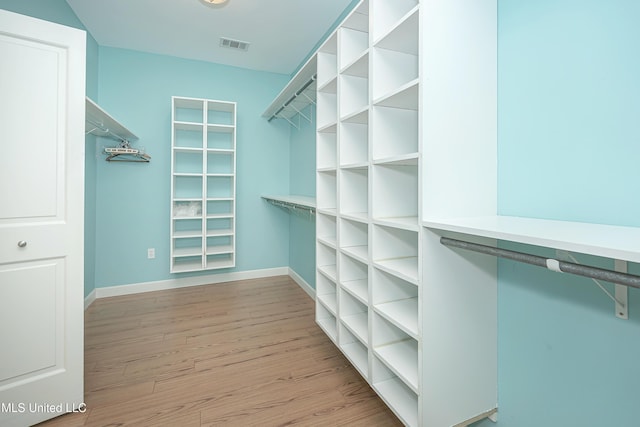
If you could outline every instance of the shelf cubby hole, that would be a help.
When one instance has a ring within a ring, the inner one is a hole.
[[[186,173],[201,174],[203,170],[203,154],[201,150],[195,151],[176,151],[174,154],[174,173]]]
[[[208,101],[207,122],[208,124],[217,125],[235,125],[234,121],[235,117],[234,110],[235,112],[235,104],[231,103],[211,101]]]
[[[418,153],[418,121],[419,119],[417,111],[379,106],[373,106],[372,113],[372,153],[374,162],[380,160],[388,159],[392,161],[395,157]]]
[[[192,123],[204,123],[204,100],[196,99],[174,99],[174,121]]]
[[[211,218],[206,220],[206,232],[207,236],[214,236],[229,235],[233,234],[233,218]]]
[[[339,346],[342,351],[352,364],[366,380],[368,377],[368,348],[346,327],[344,323],[340,323]]]
[[[341,137],[340,144],[340,161],[342,166],[367,163],[368,161],[368,128],[367,124],[355,123],[348,123],[342,122],[340,125],[340,133]]]
[[[372,251],[373,264],[380,269],[409,282],[414,284],[418,284],[418,257],[419,253],[418,238],[418,232],[404,230],[396,228],[374,224],[373,228]]]
[[[208,151],[207,154],[207,174],[235,174],[234,165],[234,152],[224,152]]]
[[[365,223],[358,222],[343,218],[340,222],[340,247],[343,252],[363,262],[368,262],[368,225]]]
[[[363,52],[362,55],[357,58],[350,64],[345,67],[341,72],[341,74],[346,75],[357,77],[365,78],[369,77],[369,50]]]
[[[317,135],[317,165],[318,169],[329,169],[337,167],[337,136],[336,132],[319,132]]]
[[[193,199],[202,198],[203,192],[203,181],[202,176],[178,176],[173,177],[174,182],[173,193],[173,199]]]
[[[234,206],[233,201],[229,200],[222,200],[220,201],[207,201],[206,206],[206,214],[207,218],[234,217]]]
[[[347,215],[353,218],[357,218],[362,221],[366,221],[368,217],[368,169],[345,169],[340,171],[340,175],[341,179],[340,184],[340,214]]]
[[[317,293],[316,297],[317,301],[321,303],[332,315],[337,316],[337,292],[329,292],[321,295]],[[321,274],[318,274],[317,277],[326,279],[330,283],[332,282]]]
[[[316,307],[316,323],[320,326],[329,337],[332,341],[337,342],[337,327],[336,316],[328,310],[321,300],[317,298]]]
[[[173,226],[172,234],[174,239],[183,238],[187,238],[198,237],[202,236],[203,227],[201,218],[190,218],[186,219],[172,219],[172,228]]]
[[[340,283],[341,287],[350,293],[364,304],[368,304],[368,266],[364,263],[341,253],[340,264]]]
[[[368,32],[369,24],[369,0],[361,2],[359,6],[347,17],[341,25],[341,27],[348,28],[359,31]]]
[[[202,247],[202,237],[192,237],[188,238],[172,238],[173,248],[173,257],[191,257],[198,256],[202,255],[203,248]]]
[[[337,186],[336,171],[325,171],[317,173],[317,179],[316,183],[317,189],[317,209],[336,209],[337,203]]]
[[[326,295],[335,300],[337,293],[337,287],[335,283],[325,276],[318,273],[316,283],[316,294],[317,298],[324,298]]]
[[[396,326],[413,338],[418,340],[418,286],[413,284],[375,268],[372,273],[372,297],[374,309],[377,313]]]
[[[376,313],[374,313],[373,318],[372,332],[373,348],[374,354],[408,386],[414,393],[418,393],[419,378],[418,377],[418,344],[417,340],[411,337],[401,330]]]
[[[339,29],[339,54],[338,63],[340,70],[353,63],[357,59],[362,56],[369,46],[369,33],[366,31],[355,30],[350,28],[343,27]]]
[[[317,54],[317,87],[321,89],[326,86],[330,82],[336,78],[337,74],[337,55],[335,51],[331,52],[319,51]]]
[[[406,426],[415,427],[419,426],[418,419],[418,395],[413,391],[392,371],[381,361],[376,356],[372,356],[372,382],[373,387],[383,400]]]
[[[389,220],[393,222],[397,222],[397,226],[417,231],[418,227],[418,167],[411,165],[393,165],[379,164],[373,166],[372,189],[373,187],[372,214],[373,220]]]
[[[222,235],[218,236],[208,236],[206,239],[206,254],[209,255],[221,254],[232,253],[234,250],[233,239],[233,235]]]
[[[203,267],[203,261],[202,256],[194,256],[190,257],[173,257],[171,265],[171,273],[177,273],[184,272],[201,270]]]
[[[336,93],[322,92],[317,92],[316,119],[318,129],[322,129],[331,125],[337,123],[337,97]]]
[[[330,247],[319,242],[318,241],[316,252],[317,268],[324,274],[329,278],[335,282],[337,282],[337,268],[336,264],[337,262],[336,249]]]
[[[203,129],[201,125],[191,126],[183,126],[176,124],[174,128],[174,144],[176,147],[187,148],[196,148],[203,149]]]
[[[376,42],[381,38],[401,26],[408,13],[415,9],[419,2],[418,0],[396,0],[392,1],[384,0],[372,0],[373,17],[371,30],[374,42]],[[413,35],[417,41],[418,34]]]
[[[323,243],[331,246],[336,247],[337,225],[336,217],[318,213],[316,220],[316,230],[317,238]]]
[[[207,148],[211,149],[230,150],[234,149],[233,131],[231,128],[227,129],[209,128],[207,132]]]
[[[234,198],[234,180],[232,176],[207,176],[207,198],[211,199],[222,198]]]
[[[410,82],[417,82],[419,75],[419,65],[418,56],[376,47],[373,50],[372,61],[373,72],[375,77],[372,81],[373,85],[372,90],[372,98],[374,102],[395,92]]]
[[[348,293],[343,290],[340,291],[339,312],[339,319],[350,331],[357,338],[366,346],[368,342],[368,307]]]
[[[210,269],[214,269],[229,268],[234,267],[235,263],[234,253],[225,253],[223,254],[214,254],[206,256],[206,264],[205,268]]]
[[[347,117],[368,107],[368,79],[366,78],[346,75],[341,75],[339,87],[340,95],[340,112],[341,118]]]

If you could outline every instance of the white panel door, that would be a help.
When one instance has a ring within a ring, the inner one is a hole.
[[[0,426],[21,426],[33,424],[69,411],[83,410],[83,255],[85,35],[82,31],[0,10],[0,398]]]

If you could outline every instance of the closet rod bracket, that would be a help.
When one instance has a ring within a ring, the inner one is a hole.
[[[615,260],[615,269],[611,270],[579,264],[568,251],[557,251],[556,256],[564,255],[570,258],[572,262],[543,257],[515,251],[445,237],[441,237],[440,241],[443,245],[508,259],[545,268],[556,272],[573,274],[593,279],[596,284],[604,291],[606,295],[614,301],[616,306],[615,316],[622,319],[628,319],[628,287],[640,288],[640,276],[627,273],[627,261]],[[610,282],[615,285],[615,297],[610,293],[598,280]]]

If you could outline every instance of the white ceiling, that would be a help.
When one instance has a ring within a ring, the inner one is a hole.
[[[100,45],[201,60],[252,69],[288,74],[292,73],[349,4],[352,0],[230,0],[222,7],[206,5],[202,0],[66,0],[71,8]],[[220,36],[251,43],[246,52],[219,47]]]

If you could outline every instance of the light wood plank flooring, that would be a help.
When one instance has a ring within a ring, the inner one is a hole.
[[[95,301],[85,313],[85,401],[89,409],[83,414],[68,414],[42,424],[41,426],[275,426],[284,425],[327,426],[398,426],[402,425],[314,322],[314,302],[287,275],[272,278],[251,280],[101,299]]]

